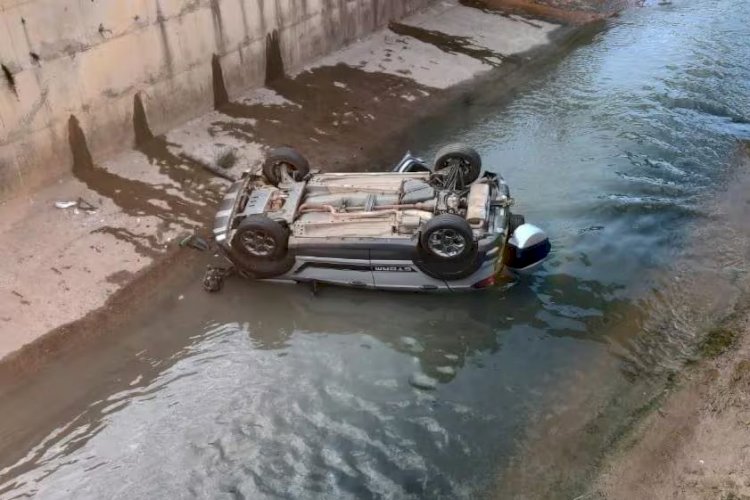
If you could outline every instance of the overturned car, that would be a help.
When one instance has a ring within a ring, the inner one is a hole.
[[[267,155],[262,175],[246,175],[228,189],[215,219],[213,236],[221,253],[240,274],[254,278],[299,283],[326,283],[364,288],[418,291],[459,291],[480,289],[493,285],[497,275],[504,267],[514,271],[528,271],[539,265],[550,253],[550,243],[544,232],[510,211],[512,203],[508,187],[499,175],[482,171],[480,155],[473,149],[461,144],[447,145],[439,151],[432,166],[408,153],[390,173],[311,173],[307,159],[290,147],[275,148]],[[216,290],[222,285],[216,274],[206,278],[206,289]]]

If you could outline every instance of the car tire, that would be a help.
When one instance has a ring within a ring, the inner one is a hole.
[[[240,222],[231,243],[232,250],[236,253],[250,259],[262,261],[273,261],[285,255],[287,251],[289,231],[286,227],[264,215],[257,214],[248,216]]]
[[[480,154],[474,149],[464,144],[458,143],[443,146],[436,154],[434,164],[434,171],[437,172],[450,168],[458,168],[459,175],[458,178],[459,182],[458,189],[462,189],[477,180],[481,172],[482,163]]]
[[[509,217],[509,235],[513,234],[517,228],[524,224],[525,224],[525,219],[524,215],[511,213]]]
[[[295,262],[295,258],[293,254],[289,253],[275,260],[269,260],[253,258],[233,252],[231,252],[230,256],[236,267],[238,272],[243,276],[255,279],[265,279],[277,277],[291,270]]]
[[[429,255],[420,247],[417,252],[417,256],[413,260],[416,266],[424,273],[430,277],[448,282],[465,278],[476,272],[481,266],[481,262],[477,255],[470,259],[464,261],[452,262],[440,261]]]
[[[295,181],[301,181],[309,174],[310,168],[309,163],[304,156],[292,147],[283,146],[272,149],[267,155],[263,165],[263,173],[267,181],[273,185],[277,185],[283,180],[283,169],[287,170]]]
[[[425,253],[436,261],[451,262],[464,262],[474,259],[477,252],[477,248],[472,230],[468,222],[461,216],[454,214],[441,214],[430,219],[424,226],[420,234],[420,244]]]

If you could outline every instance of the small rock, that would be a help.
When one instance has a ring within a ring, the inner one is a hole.
[[[420,343],[415,339],[411,337],[401,337],[401,341],[408,350],[413,353],[421,353],[424,349]]]
[[[77,205],[77,201],[57,201],[59,202],[55,202],[55,207],[61,209],[65,209],[73,207]]]
[[[436,372],[446,375],[455,375],[456,372],[454,368],[450,366],[440,366],[436,368]]]
[[[437,386],[437,381],[434,379],[422,373],[416,373],[411,376],[409,383],[413,386],[419,389],[428,390],[434,390]]]

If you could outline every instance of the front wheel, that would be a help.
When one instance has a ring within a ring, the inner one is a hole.
[[[277,222],[264,215],[250,215],[241,222],[232,240],[231,246],[235,252],[248,258],[260,260],[273,260],[286,254],[289,235],[288,229]]]
[[[294,255],[289,251],[283,256],[277,259],[272,260],[253,258],[234,252],[231,256],[232,261],[235,263],[238,273],[245,277],[256,279],[266,279],[276,277],[286,273],[292,269],[296,260]]]

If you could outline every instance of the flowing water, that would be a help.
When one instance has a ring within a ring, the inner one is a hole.
[[[743,179],[747,164],[737,140],[750,140],[750,4],[742,0],[683,0],[629,10],[588,43],[576,49],[508,103],[490,91],[471,97],[406,137],[416,150],[429,152],[455,138],[477,146],[488,168],[504,174],[517,200],[516,210],[549,231],[555,248],[551,260],[536,275],[484,293],[449,297],[376,293],[325,288],[317,297],[302,287],[230,281],[220,295],[205,295],[195,282],[168,290],[150,313],[134,316],[126,331],[105,336],[106,341],[52,365],[39,376],[3,396],[0,420],[0,497],[40,496],[44,498],[261,497],[322,498],[466,498],[503,491],[514,467],[575,477],[555,492],[561,496],[576,492],[587,472],[641,400],[623,397],[677,368],[693,354],[701,335],[735,306],[747,279],[749,197]],[[555,450],[568,449],[577,442],[576,459],[556,457]]]

